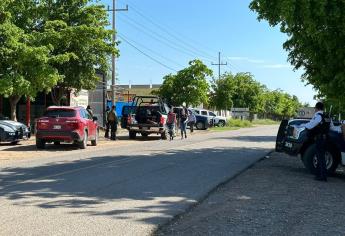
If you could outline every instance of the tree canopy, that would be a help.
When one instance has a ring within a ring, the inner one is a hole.
[[[171,74],[168,75],[163,78],[163,83],[159,90],[154,93],[159,95],[169,103],[172,105],[177,106],[182,105],[183,101],[188,105],[198,106],[202,103],[207,104],[208,100],[209,85],[206,78],[212,75],[212,71],[205,65],[199,60],[194,60],[189,62],[189,67],[186,68],[179,71],[175,75]]]
[[[38,91],[40,91],[52,88],[62,77],[58,73],[57,69],[50,64],[52,59],[51,56],[52,48],[48,45],[43,45],[39,42],[42,39],[41,34],[34,32],[26,32],[15,24],[15,16],[14,14],[6,10],[10,8],[10,3],[15,4],[11,1],[4,1],[0,3],[0,51],[0,94],[9,97],[11,108],[11,118],[16,120],[15,107],[16,104],[22,95],[35,96]]]
[[[61,1],[43,0],[39,1],[33,0],[23,0],[19,1],[9,0],[1,0],[0,5],[0,54],[1,58],[0,67],[0,94],[10,97],[12,112],[12,119],[14,114],[13,109],[22,95],[34,97],[39,91],[48,91],[54,86],[63,89],[90,89],[94,88],[98,80],[96,69],[104,71],[108,69],[108,60],[111,54],[118,54],[111,40],[112,31],[105,28],[108,24],[107,12],[104,6],[95,3],[91,0],[65,0]]]
[[[290,117],[294,116],[301,105],[296,96],[292,96],[280,90],[271,91],[254,79],[252,74],[248,73],[238,73],[234,75],[230,73],[225,73],[218,79],[213,80],[211,87],[213,91],[211,93],[212,95],[210,104],[217,109],[225,109],[229,110],[233,107],[240,108],[249,108],[251,112],[260,114],[265,117],[269,116],[271,117]]]
[[[312,85],[318,91],[320,96],[332,99],[345,100],[343,95],[345,90],[345,47],[343,46],[345,39],[345,1],[341,0],[274,0],[253,0],[250,4],[250,8],[254,11],[258,13],[258,20],[267,20],[271,26],[280,26],[281,32],[286,33],[289,37],[283,46],[289,53],[288,59],[296,69],[303,68],[305,72],[302,77],[304,81]]]

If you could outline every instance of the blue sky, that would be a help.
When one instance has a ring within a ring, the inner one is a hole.
[[[199,58],[214,71],[214,75],[218,76],[218,67],[212,66],[212,62],[216,63],[219,50],[222,54],[222,61],[229,65],[222,67],[222,72],[229,71],[233,73],[242,72],[249,72],[253,74],[256,80],[264,84],[271,89],[281,89],[291,94],[297,95],[302,102],[314,103],[313,97],[315,93],[311,86],[307,86],[299,79],[303,71],[294,71],[287,61],[287,52],[281,47],[287,36],[281,33],[278,28],[271,28],[266,21],[257,22],[255,13],[250,11],[248,7],[250,0],[190,0],[186,1],[178,0],[167,0],[163,1],[153,0],[117,0],[117,8],[122,8],[129,4],[129,12],[117,12],[116,23],[120,43],[119,47],[121,55],[117,61],[117,71],[120,84],[139,84],[162,83],[162,78],[169,73],[173,73],[187,66],[188,61]],[[101,0],[103,4],[112,6],[112,0]],[[148,56],[146,56],[133,47],[136,47]]]

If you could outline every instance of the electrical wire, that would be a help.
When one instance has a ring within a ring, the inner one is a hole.
[[[176,36],[181,34],[177,32],[172,33],[168,31],[169,27],[156,23],[154,19],[147,16],[135,7],[132,5],[136,5],[133,2],[129,1],[127,1],[131,3],[130,9],[138,15],[144,19],[152,25],[156,27],[160,30],[168,35],[172,38],[176,40],[181,46],[182,47],[189,51],[192,51],[193,53],[203,57],[204,58],[208,58],[208,60],[214,60],[217,58],[216,57],[207,52],[195,47],[196,44],[200,44],[194,42],[194,46],[193,44],[188,42],[181,37]],[[147,28],[145,25],[139,23],[141,26]],[[204,48],[207,46],[201,46]],[[173,30],[170,28],[171,31],[175,31]],[[124,4],[124,1],[120,1],[123,2]],[[129,18],[128,16],[125,17]]]
[[[121,33],[119,33],[117,34],[119,38],[125,39],[133,44],[137,44],[136,45],[141,47],[142,48],[147,49],[145,50],[149,51],[159,57],[163,59],[171,62],[180,67],[184,67],[184,66],[173,60],[160,54],[153,50],[138,42],[126,36]]]
[[[166,41],[169,45],[173,45],[176,50],[181,51],[183,50],[196,57],[205,58],[203,59],[212,60],[210,57],[204,55],[198,51],[197,50],[193,50],[181,42],[177,40],[173,40],[149,28],[144,24],[140,23],[127,15],[124,15],[120,17],[124,17],[133,24],[134,24],[141,27],[139,28],[142,30],[144,29],[149,32],[157,38],[157,37],[164,41]]]
[[[129,21],[121,16],[121,20],[128,25],[132,26],[134,28],[143,33],[149,37],[172,49],[177,51],[190,57],[195,58],[196,56],[194,53],[186,51],[180,50],[182,49],[178,47],[172,42],[170,42],[161,38],[161,37],[156,34],[149,31],[144,30],[136,24]],[[204,59],[206,58],[201,58]]]
[[[125,38],[121,37],[124,42],[125,42],[132,47],[138,51],[142,54],[150,59],[155,62],[166,68],[175,72],[177,72],[177,70],[163,63],[146,53],[141,50],[133,44],[127,40]]]

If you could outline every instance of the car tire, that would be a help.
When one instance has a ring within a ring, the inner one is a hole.
[[[197,130],[204,130],[205,128],[205,124],[202,122],[200,121],[196,123],[196,126]]]
[[[219,128],[220,127],[224,127],[225,125],[225,121],[224,120],[220,120],[218,123]]]
[[[78,143],[80,144],[78,145],[80,149],[86,149],[88,141],[88,135],[87,131],[84,131],[84,136],[82,141]]]
[[[97,130],[95,135],[95,139],[93,140],[91,140],[91,145],[93,146],[97,146],[98,142],[99,134],[99,130]]]
[[[36,145],[37,149],[45,149],[46,141],[43,139],[36,138]]]
[[[135,139],[136,137],[136,132],[130,131],[129,132],[129,138],[131,139]]]
[[[326,145],[326,160],[327,172],[330,176],[331,175],[335,172],[340,162],[341,158],[341,154],[335,149],[330,146],[331,145]],[[302,160],[303,163],[305,167],[310,173],[315,174],[317,173],[316,148],[316,144],[311,144],[306,150],[303,155]]]
[[[61,144],[60,141],[56,141],[55,140],[54,145],[60,145]]]

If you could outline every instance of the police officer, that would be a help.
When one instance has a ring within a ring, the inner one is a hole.
[[[327,181],[327,170],[325,157],[326,141],[329,129],[330,122],[326,118],[324,112],[324,104],[321,102],[317,102],[315,106],[315,113],[312,119],[307,123],[302,125],[308,130],[308,135],[315,140],[316,148],[317,163],[317,168],[315,180],[322,181]]]
[[[116,134],[117,130],[118,120],[115,108],[117,108],[113,105],[111,110],[109,112],[107,116],[107,120],[108,120],[111,131],[111,138],[109,139],[113,140],[116,140]]]
[[[104,128],[106,128],[105,131],[105,138],[109,138],[109,134],[110,126],[108,119],[108,115],[110,111],[110,107],[108,105],[105,112],[106,127]]]

